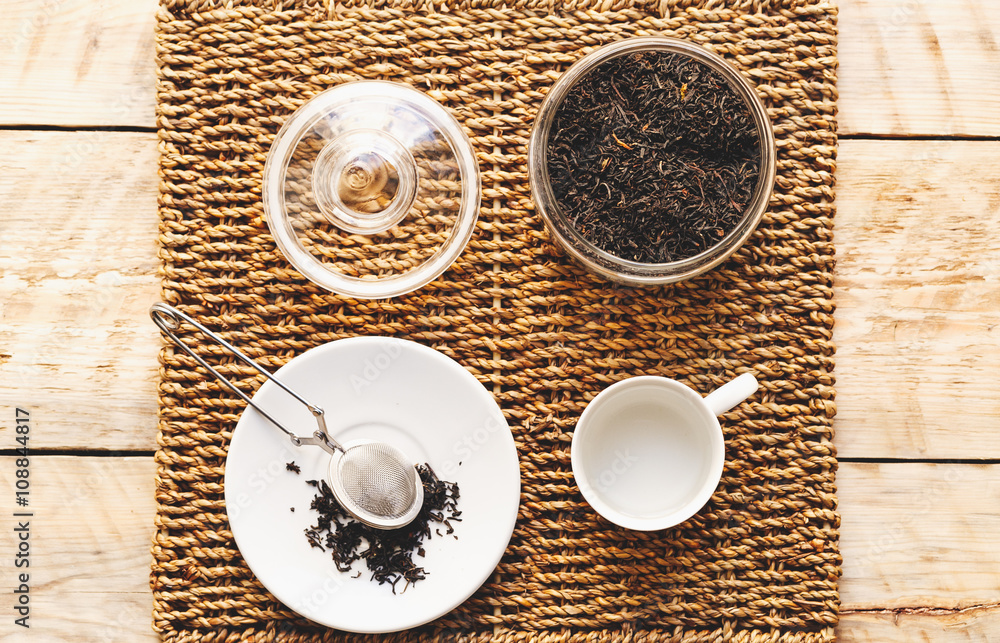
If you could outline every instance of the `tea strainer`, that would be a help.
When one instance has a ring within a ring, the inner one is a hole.
[[[358,440],[342,445],[328,434],[323,409],[305,399],[227,341],[187,315],[164,303],[155,303],[150,310],[150,317],[170,340],[271,423],[286,434],[295,446],[318,446],[332,455],[326,478],[334,495],[344,509],[359,521],[378,529],[393,529],[407,525],[418,515],[423,503],[423,487],[414,465],[401,450],[387,443],[371,440]],[[176,334],[182,322],[194,327],[202,334],[257,371],[309,409],[319,426],[310,437],[299,436],[273,417],[181,340]]]

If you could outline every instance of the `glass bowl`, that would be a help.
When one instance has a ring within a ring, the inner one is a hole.
[[[263,173],[262,198],[266,221],[280,251],[297,270],[314,283],[339,294],[366,299],[393,297],[415,290],[441,275],[462,252],[473,232],[480,203],[480,182],[478,165],[472,145],[458,121],[436,101],[420,91],[399,83],[379,81],[355,81],[324,91],[305,103],[289,117],[272,142]]]
[[[592,272],[614,281],[634,285],[656,285],[676,282],[704,273],[724,261],[746,241],[762,218],[772,191],[775,177],[776,155],[773,130],[765,108],[753,88],[737,69],[720,57],[697,45],[678,39],[663,37],[637,37],[616,42],[600,48],[575,63],[555,82],[540,107],[530,136],[528,153],[529,177],[533,199],[551,234],[568,255]],[[615,57],[646,51],[668,52],[685,55],[715,70],[745,102],[759,133],[759,177],[750,199],[735,227],[713,245],[696,255],[665,263],[644,263],[619,257],[604,250],[584,237],[559,205],[553,191],[548,168],[549,140],[556,114],[570,90],[590,72],[603,63]]]

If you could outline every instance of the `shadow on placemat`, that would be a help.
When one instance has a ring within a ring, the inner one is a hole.
[[[322,2],[206,1],[167,2],[158,15],[160,167],[160,238],[164,299],[226,334],[272,370],[315,345],[354,335],[393,335],[430,345],[460,362],[493,392],[514,430],[521,465],[522,501],[516,531],[495,575],[462,606],[427,626],[388,637],[393,640],[609,640],[821,642],[834,640],[840,568],[833,445],[832,232],[836,146],[836,9],[824,1],[709,1],[451,2],[447,7],[376,0],[325,7]],[[757,88],[775,125],[779,172],[769,211],[752,239],[726,263],[703,278],[668,287],[632,289],[597,280],[578,269],[553,246],[530,200],[525,149],[535,110],[558,73],[598,45],[634,35],[670,35],[703,44],[739,67]],[[330,294],[306,282],[277,252],[263,219],[259,183],[270,141],[288,114],[319,91],[358,78],[397,80],[418,87],[446,106],[466,128],[478,152],[484,194],[477,231],[464,254],[440,279],[409,295],[386,301],[357,301]],[[243,405],[178,351],[162,350],[156,535],[153,547],[154,628],[168,641],[318,641],[361,638],[312,625],[275,600],[257,581],[239,554],[228,526],[222,488],[227,443]],[[569,449],[574,424],[587,401],[611,382],[639,374],[670,375],[706,394],[740,372],[754,372],[763,387],[755,397],[722,417],[728,461],[717,493],[697,516],[676,528],[658,532],[624,531],[598,517],[583,500],[571,475]],[[255,374],[231,364],[225,371],[248,387],[258,386]]]

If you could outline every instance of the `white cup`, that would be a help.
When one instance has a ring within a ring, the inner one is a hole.
[[[590,402],[577,423],[572,441],[571,458],[574,476],[585,499],[601,515],[622,527],[645,531],[663,529],[682,523],[696,513],[708,502],[720,482],[725,459],[723,434],[717,418],[752,395],[759,388],[753,374],[745,373],[727,383],[704,398],[684,384],[664,377],[638,376],[612,384]]]

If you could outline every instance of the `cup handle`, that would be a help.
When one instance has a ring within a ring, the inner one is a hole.
[[[718,416],[730,410],[745,400],[756,392],[758,388],[758,383],[754,375],[748,372],[741,375],[723,385],[704,398],[712,413]]]

